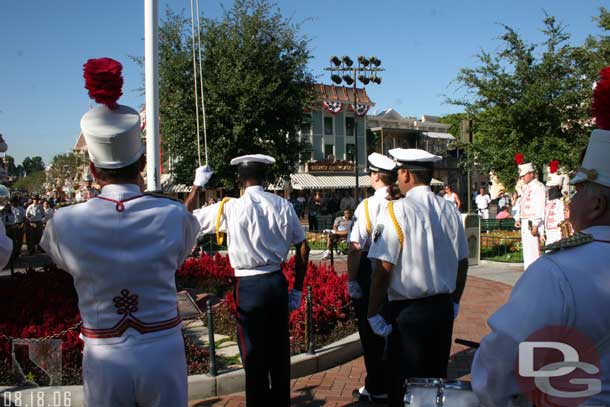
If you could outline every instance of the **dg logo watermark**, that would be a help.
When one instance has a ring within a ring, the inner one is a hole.
[[[577,406],[601,392],[602,383],[600,379],[600,360],[598,350],[594,343],[584,335],[571,328],[553,326],[544,328],[531,335],[524,341],[519,344],[516,366],[517,380],[521,393],[528,397],[535,406]]]

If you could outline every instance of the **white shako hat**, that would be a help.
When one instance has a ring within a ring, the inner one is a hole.
[[[123,79],[121,75],[122,65],[118,62],[109,58],[89,59],[84,65],[85,86],[89,92],[89,96],[98,103],[103,104],[88,111],[82,118],[80,124],[82,133],[85,139],[90,159],[98,168],[111,169],[122,168],[134,163],[141,157],[145,150],[141,137],[140,116],[138,112],[130,107],[117,104],[117,100],[122,94]]]
[[[600,79],[597,83],[594,91],[592,109],[596,119],[596,125],[598,129],[593,130],[581,165],[575,172],[575,174],[570,181],[572,185],[587,181],[610,187],[610,151],[610,66],[603,68],[600,72]]]
[[[275,163],[277,161],[272,157],[261,154],[252,154],[250,155],[245,155],[234,158],[230,161],[230,165],[246,165],[250,163],[254,163],[270,165]]]
[[[547,179],[546,186],[549,187],[561,186],[561,176],[557,174],[549,174]]]
[[[410,149],[396,148],[388,151],[391,157],[395,160],[397,168],[416,169],[432,169],[435,162],[439,161],[443,158],[441,157],[430,153],[424,150],[418,149]]]
[[[395,161],[384,155],[377,153],[373,153],[368,156],[368,164],[365,173],[378,172],[384,172],[388,173],[392,172],[396,169],[396,165]]]
[[[533,164],[534,163],[526,163],[518,165],[519,173],[519,177],[526,175],[526,174],[531,172],[535,172],[535,168]]]

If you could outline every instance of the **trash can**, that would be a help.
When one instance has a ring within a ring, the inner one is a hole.
[[[478,214],[469,213],[467,214],[462,214],[462,218],[463,222],[468,245],[469,252],[468,261],[469,266],[478,265],[480,262],[480,228],[481,218]]]

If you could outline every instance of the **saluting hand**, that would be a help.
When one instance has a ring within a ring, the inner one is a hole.
[[[207,165],[203,166],[201,166],[196,169],[195,178],[193,184],[193,185],[198,186],[204,188],[207,183],[211,177],[213,173],[212,169]]]
[[[374,333],[379,336],[386,337],[390,335],[393,329],[392,325],[389,325],[381,315],[377,314],[376,315],[367,319]]]

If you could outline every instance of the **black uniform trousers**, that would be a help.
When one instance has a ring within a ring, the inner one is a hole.
[[[26,223],[26,239],[29,252],[32,253],[35,251],[39,244],[43,233],[43,224],[42,220],[37,222],[30,222]]]
[[[387,308],[388,323],[393,324],[394,329],[388,338],[388,361],[390,374],[389,395],[390,406],[403,406],[404,388],[405,379],[412,378],[447,378],[447,367],[450,354],[452,332],[454,316],[452,301],[449,294],[440,294],[434,296],[411,300],[389,301]]]
[[[288,326],[288,290],[286,280],[282,271],[263,274],[237,278],[234,294],[237,306],[237,327],[238,343],[246,377],[246,402],[248,407],[277,406],[290,406],[290,350]]]
[[[15,224],[6,226],[6,234],[13,242],[13,249],[11,257],[11,260],[14,261],[19,257],[23,243],[24,231],[24,224],[22,223],[20,224]]]
[[[387,365],[384,357],[385,339],[375,334],[371,328],[367,318],[371,280],[372,269],[370,260],[367,258],[368,252],[362,252],[361,255],[357,279],[362,291],[362,298],[354,301],[358,322],[358,330],[363,349],[365,366],[367,374],[365,380],[365,387],[368,392],[374,395],[388,394],[388,386],[386,381],[387,369]]]

